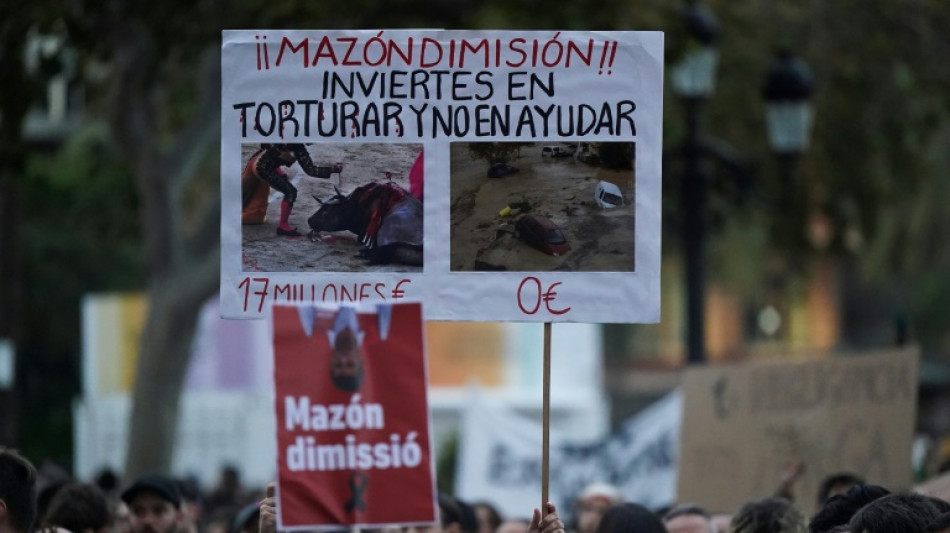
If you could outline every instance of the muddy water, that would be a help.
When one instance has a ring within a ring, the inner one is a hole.
[[[541,144],[521,149],[520,156],[510,162],[520,172],[501,178],[487,178],[488,163],[470,158],[466,143],[453,143],[451,155],[451,223],[450,268],[454,271],[501,270],[518,271],[585,271],[589,272],[632,271],[634,263],[634,177],[632,171],[611,171],[588,165],[571,158],[541,157]],[[512,236],[515,222],[524,211],[547,217],[562,229],[572,249],[564,256],[553,257],[528,246]],[[594,202],[594,188],[601,179],[620,186],[626,205],[613,209],[602,209]],[[499,213],[507,206],[521,206],[505,216]]]

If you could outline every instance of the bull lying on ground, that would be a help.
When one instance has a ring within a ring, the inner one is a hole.
[[[375,182],[357,188],[348,195],[344,195],[337,190],[335,195],[326,200],[317,199],[321,206],[308,220],[308,224],[313,232],[347,230],[355,233],[362,244],[361,256],[367,258],[370,265],[397,263],[414,266],[421,266],[423,262],[423,214],[422,203],[402,188],[392,182]]]

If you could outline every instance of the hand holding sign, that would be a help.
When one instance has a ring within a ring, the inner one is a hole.
[[[564,524],[557,514],[555,504],[548,502],[546,506],[546,512],[543,517],[539,509],[535,508],[530,523],[528,533],[564,533]]]
[[[265,497],[260,504],[260,510],[259,533],[276,533],[276,505],[275,490],[276,484],[272,482],[267,484],[265,491]]]

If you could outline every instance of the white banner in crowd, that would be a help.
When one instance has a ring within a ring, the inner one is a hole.
[[[594,482],[607,482],[620,488],[625,499],[656,508],[672,503],[675,499],[678,438],[682,411],[682,395],[675,390],[627,421],[611,436],[592,442],[583,442],[560,433],[553,427],[551,433],[549,479],[549,496],[564,517],[572,515],[571,504],[587,484]],[[529,517],[533,509],[540,505],[541,477],[542,428],[539,422],[522,416],[482,396],[475,395],[464,415],[461,432],[455,493],[466,502],[489,501],[506,517]]]

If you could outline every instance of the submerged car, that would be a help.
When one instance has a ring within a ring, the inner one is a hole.
[[[549,255],[559,256],[568,252],[570,248],[566,238],[560,228],[549,219],[540,215],[526,214],[519,219],[515,226],[515,237],[529,245]]]
[[[490,178],[498,178],[510,175],[519,172],[518,168],[506,163],[496,163],[491,165],[487,172],[487,176]]]
[[[597,204],[603,208],[612,208],[624,205],[623,196],[619,187],[612,183],[604,181],[599,181],[595,188],[594,197]]]

